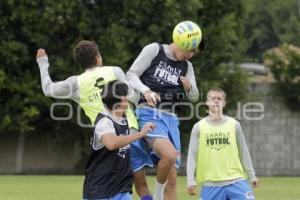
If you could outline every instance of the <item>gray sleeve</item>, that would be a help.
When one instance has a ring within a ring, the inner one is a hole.
[[[115,128],[114,130],[113,122],[109,119],[106,117],[105,117],[98,121],[98,123],[96,125],[94,134],[93,147],[94,150],[98,150],[102,148],[104,146],[101,142],[101,137],[106,134],[113,133],[115,133]]]
[[[246,142],[243,131],[239,122],[237,120],[236,123],[236,131],[237,143],[239,150],[239,154],[242,165],[244,169],[250,180],[251,181],[257,179],[255,173],[252,163],[250,155]]]
[[[192,64],[189,61],[188,64],[188,68],[186,78],[187,76],[188,80],[190,80],[192,87],[190,91],[188,93],[187,91],[187,96],[188,100],[192,101],[190,102],[194,102],[198,101],[199,97],[199,93],[196,82],[194,71]]]
[[[63,99],[71,99],[75,100],[79,99],[78,91],[78,87],[77,76],[73,76],[63,81],[55,82],[53,82],[49,74],[48,70],[49,64],[47,55],[42,57],[38,58],[37,61],[40,71],[42,89],[45,95],[51,97]]]
[[[146,69],[150,67],[152,61],[157,55],[159,51],[159,47],[157,43],[151,43],[143,48],[143,49],[130,68],[126,75],[127,80],[131,87],[143,94],[146,92],[144,91],[150,90],[148,87],[141,82],[140,77],[145,71]]]
[[[114,73],[117,79],[118,80],[127,84],[129,88],[129,92],[128,96],[129,100],[130,101],[135,104],[139,101],[140,95],[141,94],[136,91],[136,90],[132,88],[130,84],[129,85],[126,79],[125,73],[123,71],[120,67],[112,67],[114,71]]]
[[[200,133],[199,122],[193,126],[193,127],[190,138],[188,153],[187,162],[187,186],[196,185],[197,185],[197,183],[195,179],[196,166],[198,153],[199,149],[199,141]]]

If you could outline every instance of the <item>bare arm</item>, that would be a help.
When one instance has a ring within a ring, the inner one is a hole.
[[[152,123],[147,123],[141,131],[135,134],[127,135],[120,135],[118,136],[113,133],[108,133],[104,134],[101,138],[101,142],[106,148],[110,150],[114,150],[125,146],[131,143],[136,140],[146,136],[149,131],[155,128],[155,125]]]

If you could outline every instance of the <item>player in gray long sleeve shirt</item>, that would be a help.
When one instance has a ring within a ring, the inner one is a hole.
[[[54,82],[53,82],[49,74],[48,70],[49,66],[48,57],[46,54],[39,57],[37,57],[37,62],[40,69],[40,72],[42,89],[45,95],[51,97],[63,99],[71,99],[74,101],[79,101],[80,93],[78,82],[78,76],[72,76],[62,81]],[[127,83],[126,77],[124,73],[120,67],[112,66],[104,66],[112,69],[115,75],[117,80]],[[130,86],[130,92],[134,94],[134,95],[128,95],[132,98],[129,99],[134,103],[138,102],[137,101],[137,95],[135,95],[133,89]],[[96,67],[92,68],[86,70],[90,71],[95,71]]]
[[[200,122],[197,122],[193,127],[191,134],[189,146],[189,150],[188,154],[187,165],[189,167],[187,170],[187,186],[196,185],[196,181],[194,175],[195,174],[197,157],[200,146],[199,145],[199,138],[201,134],[200,130],[201,130],[200,126]],[[250,181],[253,181],[257,179],[255,175],[255,172],[253,168],[251,158],[248,149],[240,123],[237,120],[235,124],[236,131],[237,143],[239,150],[240,154],[239,154],[241,162],[245,171],[246,171],[248,177],[249,177]],[[228,181],[212,182],[213,181],[204,182],[203,185],[212,186],[223,186],[231,184],[238,181],[238,180],[242,180],[245,178],[241,178],[241,179],[232,180]],[[205,121],[213,126],[215,125],[216,126],[220,125],[224,123],[228,120],[228,116],[224,116],[224,118],[218,121],[214,121],[209,119],[208,117],[204,118]]]
[[[57,82],[53,82],[48,71],[49,66],[48,57],[44,49],[39,49],[37,53],[37,62],[40,69],[41,81],[43,91],[46,96],[57,98],[72,99],[80,105],[93,124],[99,112],[104,108],[101,100],[100,93],[105,84],[111,81],[116,80],[127,83],[124,72],[118,67],[102,66],[102,58],[95,42],[91,41],[85,41],[85,40],[78,43],[74,49],[73,54],[74,60],[86,70],[79,75],[70,77],[65,80]],[[134,129],[138,129],[137,122],[132,110],[128,109],[127,114],[130,127]],[[135,103],[137,98],[133,89],[129,86],[129,100]]]
[[[178,24],[173,31],[173,42],[169,44],[152,43],[145,46],[130,68],[126,75],[128,83],[136,90],[140,92],[142,96],[136,111],[140,128],[144,125],[147,120],[154,122],[157,126],[152,132],[148,134],[146,140],[153,150],[150,157],[149,152],[141,153],[140,150],[144,148],[142,143],[140,149],[131,149],[132,165],[134,171],[142,171],[144,166],[152,163],[157,165],[157,170],[155,190],[152,198],[156,200],[171,199],[176,199],[176,182],[177,170],[180,165],[180,154],[181,150],[180,141],[179,122],[176,116],[174,107],[180,107],[182,100],[197,101],[199,97],[199,93],[192,64],[188,61],[200,50],[204,49],[198,48],[201,43],[201,31],[197,24],[190,21],[185,21]],[[141,198],[146,195],[150,195],[145,182],[136,185],[136,190]]]
[[[255,175],[247,145],[244,136],[240,123],[231,117],[223,115],[223,108],[226,103],[226,94],[221,88],[213,88],[208,92],[206,104],[209,106],[209,115],[195,124],[192,130],[188,152],[187,169],[187,187],[189,195],[196,195],[196,184],[201,182],[202,188],[200,198],[207,200],[219,200],[242,199],[255,199],[254,195],[245,178],[245,174],[247,175],[253,187],[258,187],[258,180]],[[196,173],[197,180],[194,178]]]
[[[158,55],[159,51],[159,45],[156,43],[152,43],[144,47],[140,54],[136,59],[129,70],[126,74],[126,76],[127,80],[131,87],[132,87],[138,91],[142,94],[145,94],[145,92],[150,90],[150,88],[141,82],[140,78],[145,71],[149,68],[153,59]],[[186,79],[190,81],[191,87],[190,91],[186,91],[187,97],[189,101],[196,102],[199,98],[199,92],[196,83],[194,71],[193,67],[191,63],[192,62],[187,61],[188,65],[186,76]],[[170,49],[169,45],[165,44],[163,44],[164,49],[166,56],[173,60],[177,60]]]
[[[40,71],[41,83],[44,94],[51,97],[63,99],[71,99],[79,104],[92,123],[87,126],[92,126],[99,112],[104,108],[101,100],[100,93],[106,83],[114,80],[118,80],[126,83],[126,78],[124,72],[118,67],[102,66],[102,58],[95,42],[83,40],[76,45],[73,52],[73,56],[76,62],[86,69],[82,74],[70,77],[65,80],[57,82],[53,82],[48,71],[49,66],[48,57],[44,49],[38,49],[36,58]],[[131,133],[135,133],[138,128],[136,118],[130,108],[127,112]],[[134,90],[129,87],[129,99],[135,103],[136,98]]]

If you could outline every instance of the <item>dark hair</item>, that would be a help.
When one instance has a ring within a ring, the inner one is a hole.
[[[206,46],[206,38],[203,37],[201,40],[201,41],[198,48],[199,48],[200,51],[204,51]]]
[[[205,50],[206,44],[206,38],[202,37],[201,41],[197,47],[195,48],[195,52],[196,54],[200,52],[203,52]]]
[[[115,108],[116,104],[121,102],[121,97],[126,96],[128,95],[128,91],[129,89],[126,83],[124,83],[116,80],[111,82],[110,82],[105,85],[104,85],[103,89],[101,93],[102,101],[106,106],[107,108],[111,110]]]
[[[80,65],[85,68],[89,68],[95,66],[96,64],[96,56],[100,54],[96,43],[93,41],[83,40],[77,44],[73,50],[73,59]]]

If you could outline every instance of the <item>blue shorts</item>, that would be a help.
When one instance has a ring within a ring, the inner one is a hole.
[[[128,192],[121,192],[123,193],[118,193],[114,196],[110,198],[100,199],[82,199],[85,200],[132,200],[132,195]]]
[[[172,114],[161,112],[155,109],[149,108],[140,108],[136,109],[136,114],[138,121],[138,123],[141,130],[147,122],[153,122],[156,126],[156,128],[147,134],[147,138],[153,139],[154,138],[164,138],[169,139],[175,148],[177,152],[177,158],[175,167],[179,169],[180,163],[181,150],[180,141],[179,122],[176,116]],[[145,166],[153,166],[153,164],[157,164],[159,160],[159,156],[150,149],[149,149],[145,143],[144,139],[132,143],[130,151],[131,153],[131,161],[132,167],[134,172],[139,170]]]
[[[153,167],[154,165],[152,160],[150,156],[152,151],[146,141],[142,139],[138,140],[137,140],[131,143],[130,148],[130,158],[131,164],[133,171],[134,172],[138,171],[145,167]]]
[[[245,180],[241,180],[232,184],[224,186],[218,186],[220,187],[214,186],[202,186],[202,188],[200,196],[200,200],[255,200],[255,197],[252,189],[249,183]]]

